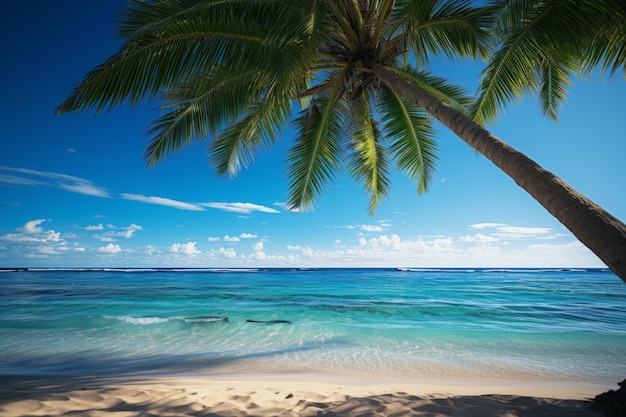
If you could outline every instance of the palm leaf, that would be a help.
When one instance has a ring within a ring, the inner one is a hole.
[[[581,44],[585,34],[598,24],[598,9],[592,0],[510,0],[502,10],[497,26],[498,35],[502,36],[502,45],[492,57],[487,67],[482,73],[478,96],[472,110],[472,117],[481,125],[492,120],[510,103],[519,99],[525,95],[539,93],[541,96],[542,108],[547,115],[554,118],[565,96],[563,88],[572,69],[574,60],[580,56]],[[556,81],[562,87],[557,87]]]
[[[289,191],[288,206],[294,208],[309,209],[317,197],[326,189],[334,176],[334,172],[340,164],[342,152],[341,139],[344,129],[343,123],[347,109],[343,100],[335,100],[335,94],[339,91],[335,89],[334,94],[327,92],[314,99],[295,121],[299,134],[294,145],[288,152],[287,157],[288,165],[287,174],[289,185]]]
[[[597,0],[598,7],[602,7],[604,24],[600,28],[600,30],[595,31],[584,46],[582,54],[583,58],[582,68],[584,72],[589,73],[598,68],[604,72],[610,72],[611,76],[621,68],[625,79],[626,79],[626,2],[622,1],[601,0]]]
[[[370,214],[374,214],[382,199],[387,197],[390,184],[389,171],[386,149],[381,145],[382,135],[377,123],[373,118],[369,103],[365,95],[361,95],[359,99],[351,103],[353,131],[351,135],[349,161],[349,169],[354,179],[363,184],[363,190],[369,194],[369,208]]]
[[[153,99],[165,88],[169,88],[200,73],[208,73],[216,66],[241,70],[246,68],[267,69],[279,67],[285,58],[286,43],[300,46],[300,50],[308,51],[306,34],[300,34],[304,22],[293,21],[296,9],[282,6],[273,1],[228,2],[202,2],[185,0],[178,2],[164,2],[150,3],[139,1],[134,2],[135,7],[127,8],[122,33],[128,35],[135,34],[119,52],[87,74],[81,83],[57,109],[58,113],[87,108],[95,108],[97,112],[115,107],[128,100],[132,106],[144,99]],[[199,3],[203,3],[202,13],[198,12]],[[174,5],[180,14],[171,12]],[[299,14],[300,21],[304,16],[300,9]],[[248,18],[251,12],[256,19]]]
[[[249,114],[240,121],[230,126],[216,138],[210,149],[212,163],[220,174],[227,173],[231,176],[235,175],[243,168],[247,168],[254,158],[254,153],[259,147],[264,145],[268,147],[279,140],[280,134],[289,119],[290,113],[289,103],[278,103],[267,100],[253,106]]]
[[[152,166],[164,157],[176,152],[191,143],[194,138],[207,138],[210,133],[215,133],[224,124],[229,124],[238,118],[240,113],[246,109],[250,101],[258,100],[258,94],[256,89],[259,75],[253,71],[236,74],[216,70],[212,73],[197,77],[179,85],[169,92],[163,107],[173,109],[160,117],[152,123],[148,134],[152,136],[145,155],[149,165]]]
[[[390,142],[389,149],[399,169],[406,173],[409,177],[417,183],[418,193],[426,192],[429,185],[432,181],[436,165],[436,145],[433,138],[434,132],[431,126],[431,121],[424,111],[416,105],[405,101],[400,96],[389,89],[384,87],[381,94],[381,105],[380,110],[385,122],[383,128]]]
[[[444,55],[450,58],[463,57],[477,58],[481,57],[486,58],[489,52],[491,41],[489,29],[496,15],[497,7],[473,8],[471,0],[425,0],[415,1],[405,0],[397,2],[398,16],[407,33],[408,42],[416,58],[418,67],[427,63],[432,56]]]
[[[560,62],[556,62],[552,59],[542,64],[538,71],[541,71],[540,77],[543,81],[538,97],[540,107],[543,113],[556,121],[558,117],[558,111],[567,96],[567,86],[571,84],[569,77],[571,70],[574,66],[566,67],[565,62],[568,61],[564,59]]]

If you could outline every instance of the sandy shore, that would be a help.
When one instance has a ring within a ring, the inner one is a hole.
[[[99,417],[194,416],[200,417],[235,416],[478,416],[482,417],[547,416],[554,417],[569,416],[602,417],[600,413],[588,409],[590,399],[601,392],[598,387],[579,384],[518,382],[514,381],[440,379],[412,380],[303,374],[231,375],[226,374],[203,377],[121,378],[0,376],[0,417],[29,416]]]

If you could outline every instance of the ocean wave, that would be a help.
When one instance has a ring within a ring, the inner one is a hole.
[[[469,273],[476,272],[476,270],[474,269],[459,269],[439,268],[397,268],[398,271],[403,272],[444,272],[448,273],[453,272],[465,272]]]
[[[135,325],[150,325],[161,324],[173,321],[178,321],[193,324],[201,324],[228,321],[228,317],[218,316],[180,317],[182,316],[167,317],[141,317],[126,315],[121,315],[117,316],[113,315],[103,315],[102,318],[116,320]]]
[[[172,318],[154,317],[147,317],[121,316],[116,316],[104,315],[103,318],[108,319],[113,319],[121,321],[135,325],[142,325],[159,324],[167,322],[173,319]]]

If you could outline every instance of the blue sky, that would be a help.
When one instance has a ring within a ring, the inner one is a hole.
[[[124,2],[116,0],[65,0],[61,2],[8,0],[3,5],[6,21],[0,29],[4,45],[0,77],[2,83],[0,175],[0,267],[282,267],[362,266],[407,267],[603,267],[602,263],[513,181],[443,127],[438,126],[439,156],[438,171],[427,195],[417,196],[416,185],[401,175],[394,175],[391,194],[374,216],[368,216],[367,199],[360,186],[341,174],[310,213],[287,212],[281,204],[286,200],[285,151],[290,145],[288,136],[270,151],[258,154],[254,165],[234,179],[219,177],[207,163],[206,143],[198,143],[149,170],[143,159],[147,126],[158,114],[151,104],[130,110],[126,105],[107,114],[80,113],[57,116],[52,112],[88,71],[118,50],[122,42],[116,37],[116,15]],[[626,217],[626,114],[623,109],[626,82],[620,77],[575,81],[557,124],[543,117],[532,97],[510,108],[490,130],[624,221]],[[483,63],[454,63],[434,61],[431,70],[475,91]]]

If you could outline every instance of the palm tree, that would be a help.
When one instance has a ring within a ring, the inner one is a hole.
[[[278,141],[284,128],[292,121],[298,129],[295,143],[288,153],[289,205],[307,209],[325,189],[345,159],[350,174],[362,183],[370,198],[370,212],[374,211],[388,192],[390,161],[416,181],[418,193],[425,191],[432,177],[436,158],[431,119],[440,121],[502,169],[552,213],[626,282],[626,226],[520,153],[510,148],[468,117],[468,101],[462,90],[423,70],[431,56],[487,58],[493,42],[489,29],[505,9],[500,4],[475,9],[468,0],[165,0],[156,2],[133,0],[123,12],[119,31],[127,41],[119,52],[91,71],[58,109],[59,113],[89,108],[99,111],[116,107],[127,100],[134,105],[144,99],[159,101],[165,113],[152,123],[146,156],[149,166],[197,139],[214,138],[210,145],[211,160],[219,172],[234,175],[252,161],[255,149]]]

